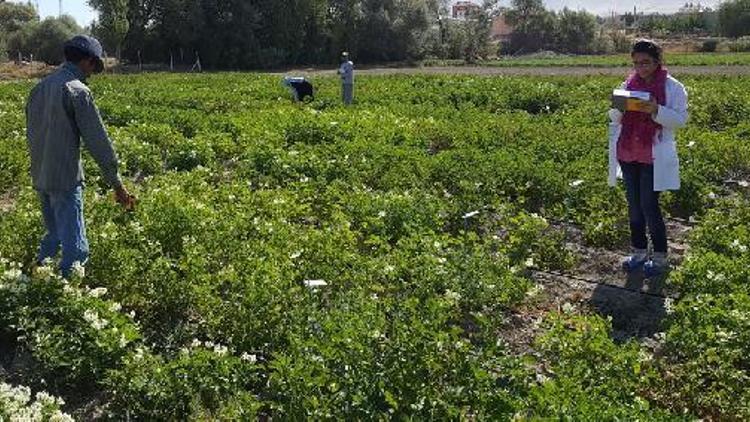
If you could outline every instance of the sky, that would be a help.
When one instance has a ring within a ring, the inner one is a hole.
[[[674,12],[684,4],[686,0],[557,0],[545,0],[547,7],[553,9],[561,9],[566,6],[575,10],[585,9],[593,13],[601,15],[608,15],[613,11],[620,12],[631,11],[635,5],[638,9],[647,13],[662,12]],[[71,15],[84,27],[96,18],[96,13],[88,7],[86,0],[63,0],[63,12]],[[32,4],[38,3],[41,17],[56,16],[59,10],[59,0],[31,0]],[[707,6],[716,7],[721,0],[704,0],[699,3]],[[501,0],[500,5],[509,5],[511,0]],[[26,0],[13,0],[19,3]],[[473,0],[479,4],[480,0]]]
[[[63,12],[67,14],[72,15],[81,26],[86,26],[96,19],[97,15],[87,4],[87,0],[62,0]],[[59,12],[59,0],[29,0],[33,4],[37,4],[42,18],[50,16],[57,16]],[[28,0],[10,0],[19,3],[26,3]]]

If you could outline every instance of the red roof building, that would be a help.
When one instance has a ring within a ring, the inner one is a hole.
[[[459,19],[461,20],[469,18],[474,11],[479,11],[480,7],[476,4],[470,1],[458,1],[453,5],[452,10],[452,17],[455,19]]]

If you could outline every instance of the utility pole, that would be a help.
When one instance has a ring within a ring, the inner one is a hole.
[[[59,0],[59,13],[58,17],[62,17],[63,11],[63,0]]]

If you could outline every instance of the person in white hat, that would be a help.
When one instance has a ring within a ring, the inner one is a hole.
[[[354,95],[354,65],[349,56],[349,52],[343,52],[341,58],[341,64],[338,70],[338,74],[340,75],[342,84],[342,100],[345,105],[350,105],[353,103]]]

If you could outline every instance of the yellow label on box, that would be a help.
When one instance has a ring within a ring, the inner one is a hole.
[[[647,104],[651,99],[651,93],[640,91],[614,90],[612,96],[612,107],[623,112],[631,111],[638,112],[647,112]]]

